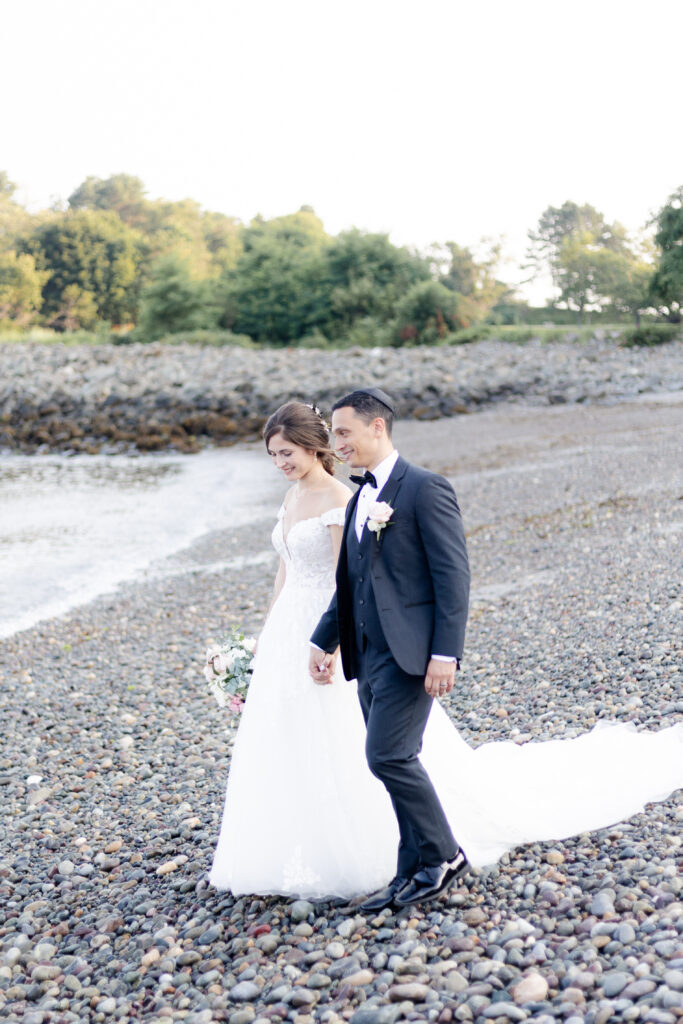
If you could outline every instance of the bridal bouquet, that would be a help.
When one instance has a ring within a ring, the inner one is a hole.
[[[241,713],[251,678],[253,657],[256,644],[255,638],[245,636],[242,630],[233,626],[228,637],[222,645],[213,645],[207,649],[203,673],[209,687],[220,707],[227,707],[230,712],[236,715]]]

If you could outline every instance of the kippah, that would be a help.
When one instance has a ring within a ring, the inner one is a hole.
[[[359,388],[353,393],[360,394],[365,394],[371,397],[389,409],[392,414],[394,414],[394,406],[389,396],[380,388],[371,387],[369,388]]]

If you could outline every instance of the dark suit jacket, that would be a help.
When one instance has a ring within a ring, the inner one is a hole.
[[[400,456],[377,500],[388,503],[394,510],[390,523],[377,535],[371,537],[371,578],[374,597],[382,629],[393,658],[404,671],[413,675],[424,675],[432,653],[462,658],[468,607],[470,574],[462,520],[456,497],[451,486],[443,477],[410,464]],[[356,493],[347,506],[342,547],[336,573],[336,590],[312,637],[312,642],[330,653],[340,644],[344,675],[350,679],[358,675],[358,655],[355,636],[353,598],[347,571],[346,539],[349,529],[355,529]]]

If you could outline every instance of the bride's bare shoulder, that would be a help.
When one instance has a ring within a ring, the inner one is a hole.
[[[346,505],[351,497],[352,493],[351,489],[343,483],[335,478],[331,478],[325,494],[325,511],[334,508]]]

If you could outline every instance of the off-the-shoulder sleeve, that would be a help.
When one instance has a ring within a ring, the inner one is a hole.
[[[321,515],[321,520],[325,526],[330,526],[334,525],[343,527],[345,520],[346,505],[328,510]]]

